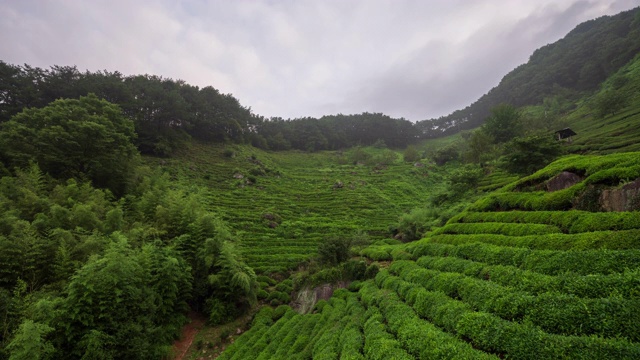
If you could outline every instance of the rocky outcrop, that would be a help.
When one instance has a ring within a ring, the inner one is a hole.
[[[562,190],[570,187],[578,183],[584,179],[584,178],[574,173],[566,171],[564,171],[547,181],[546,185],[547,191],[552,192]]]
[[[295,300],[290,305],[297,311],[302,314],[305,314],[310,312],[318,301],[323,300],[329,300],[333,295],[335,289],[344,288],[349,286],[350,282],[340,281],[338,283],[332,284],[324,284],[311,289],[309,288],[304,289],[295,294]]]
[[[631,211],[640,209],[640,177],[634,181],[629,183],[628,183],[621,187],[613,189],[609,189],[603,190],[599,198],[599,202],[603,209],[607,211]]]
[[[333,294],[334,290],[334,289],[333,285],[329,284],[325,284],[314,289],[315,295],[315,299],[318,300],[326,300],[330,299]]]

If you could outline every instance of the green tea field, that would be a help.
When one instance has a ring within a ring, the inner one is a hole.
[[[313,313],[302,315],[284,305],[275,309],[263,308],[254,319],[252,327],[224,352],[220,359],[488,359],[637,359],[640,355],[640,217],[637,211],[638,191],[629,180],[640,178],[640,152],[603,156],[570,156],[557,161],[542,170],[480,199],[467,210],[421,240],[403,245],[373,245],[360,253],[370,262],[379,264],[380,270],[373,279],[353,282],[347,289],[338,289],[330,300],[317,302]],[[619,194],[625,191],[628,196],[624,201],[633,211],[602,212],[603,194]],[[563,171],[580,174],[579,180],[558,191],[544,190]]]

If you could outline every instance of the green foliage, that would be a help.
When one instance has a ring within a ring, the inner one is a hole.
[[[491,313],[474,311],[469,305],[459,300],[455,300],[441,292],[428,290],[419,286],[412,286],[406,281],[382,271],[376,278],[376,283],[383,288],[394,291],[413,308],[420,317],[428,319],[436,325],[470,340],[475,348],[492,353],[502,353],[513,357],[531,359],[543,357],[588,357],[607,358],[611,356],[618,356],[622,358],[633,358],[640,350],[634,343],[613,339],[605,339],[594,337],[563,336],[546,333],[527,322],[522,323],[505,320]],[[414,278],[419,279],[419,275]]]
[[[373,263],[368,266],[367,267],[364,275],[365,279],[371,279],[375,277],[380,270],[380,268],[378,264],[377,263]]]
[[[561,230],[557,226],[542,224],[529,224],[481,222],[483,223],[449,223],[442,227],[435,230],[431,235],[448,234],[498,234],[510,236],[522,236],[533,235],[554,234],[561,233]]]
[[[9,360],[33,360],[48,359],[55,351],[53,344],[45,337],[55,329],[43,324],[35,323],[31,320],[25,320],[18,329],[13,339],[6,348],[10,353]]]
[[[629,102],[629,97],[627,93],[623,91],[614,89],[608,89],[598,94],[594,101],[593,105],[596,111],[597,115],[602,118],[610,115],[614,115],[627,105]]]
[[[370,308],[369,314],[363,328],[365,338],[364,351],[365,358],[370,359],[413,359],[413,357],[403,349],[399,341],[392,336],[386,329],[383,318],[379,311],[370,311],[376,308]]]
[[[470,190],[474,190],[477,186],[479,181],[483,174],[482,169],[476,166],[470,165],[466,165],[456,170],[450,175],[449,180],[449,186],[451,190],[454,194],[459,195],[464,193]]]
[[[521,112],[511,105],[507,104],[500,104],[491,109],[491,115],[486,119],[485,123],[482,127],[482,131],[486,132],[496,143],[504,143],[521,134],[522,130],[521,117],[522,117]]]
[[[133,122],[123,116],[119,107],[104,100],[99,100],[94,94],[76,100],[58,100],[41,109],[27,109],[13,117],[10,121],[4,123],[0,131],[0,151],[10,161],[9,166],[25,167],[31,161],[37,162],[43,171],[59,179],[73,177],[79,179],[90,179],[95,185],[108,188],[115,193],[122,194],[126,187],[137,153],[132,141],[135,137]]]
[[[350,153],[350,158],[351,162],[355,164],[362,163],[364,163],[363,164],[368,162],[372,155],[366,151],[361,147],[358,146],[353,149]]]
[[[114,343],[114,337],[106,334],[104,332],[96,330],[90,330],[82,339],[79,345],[86,350],[85,351],[81,359],[85,360],[107,360],[116,359],[117,355],[113,349]]]
[[[386,293],[376,288],[370,281],[359,290],[364,299],[380,307],[381,311],[389,325],[389,328],[408,351],[417,358],[464,358],[491,359],[495,357],[474,349],[470,345],[443,331],[429,322],[420,319],[412,308],[401,300],[395,293]]]
[[[458,146],[454,144],[452,144],[437,150],[432,156],[436,164],[441,166],[447,163],[458,160],[460,156]]]
[[[236,156],[236,154],[234,150],[230,149],[225,149],[223,152],[223,156],[230,158],[232,158]]]
[[[530,174],[542,168],[562,154],[563,150],[560,144],[549,136],[530,136],[528,137],[517,137],[508,142],[505,146],[507,153],[503,158],[502,168],[510,172],[523,175]]]
[[[202,287],[203,294],[195,294],[206,299],[206,308],[210,316],[210,321],[215,325],[229,320],[238,315],[248,307],[256,302],[259,287],[254,270],[240,260],[239,254],[234,246],[228,239],[230,235],[227,229],[218,224],[217,233],[214,238],[207,238],[204,243],[204,247],[198,256],[200,260],[204,262],[203,272],[193,276],[201,276],[206,274],[207,284],[196,284]]]
[[[367,264],[363,261],[354,260],[350,260],[342,263],[342,268],[346,279],[353,280],[361,280],[365,279],[367,268]]]
[[[420,238],[434,226],[440,225],[438,220],[439,216],[438,210],[432,207],[428,207],[426,208],[417,208],[413,209],[408,213],[401,216],[395,228],[395,232],[401,234],[403,241],[412,241]]]
[[[482,279],[475,279],[462,275],[423,269],[413,262],[396,261],[390,268],[390,272],[405,280],[421,286],[430,291],[441,291],[451,297],[460,299],[477,311],[486,311],[507,320],[520,319],[524,318],[547,332],[566,335],[589,335],[593,334],[626,337],[635,342],[637,337],[633,328],[626,325],[628,321],[633,322],[638,315],[634,314],[634,302],[622,299],[582,299],[572,295],[545,293],[534,296],[489,282]],[[608,318],[606,324],[595,319]]]
[[[186,301],[191,287],[188,269],[175,258],[171,258],[167,252],[150,246],[137,253],[130,249],[124,239],[116,239],[103,257],[94,258],[76,273],[70,283],[64,306],[65,348],[61,351],[81,357],[93,348],[84,348],[82,344],[91,343],[95,347],[124,357],[151,358],[163,355],[164,345],[176,335],[185,319],[183,314],[186,309]],[[99,331],[95,333],[86,333],[92,330]]]
[[[454,245],[435,243],[426,239],[412,245],[408,250],[416,258],[427,255],[432,256],[451,256],[496,265],[509,265],[549,275],[556,275],[568,272],[582,275],[597,274],[605,275],[625,271],[625,269],[637,267],[640,263],[640,259],[635,258],[640,253],[638,249],[610,251],[594,250],[572,251],[546,250],[532,250],[525,248],[519,248],[478,243],[469,243]]]
[[[476,130],[471,134],[466,143],[467,148],[462,155],[463,159],[468,162],[481,164],[485,163],[494,158],[495,148],[493,138],[489,135],[482,128],[477,130]]]
[[[413,163],[419,160],[420,160],[420,155],[418,151],[415,146],[411,145],[407,147],[403,153],[403,161]]]
[[[552,225],[560,228],[562,232],[571,234],[588,233],[584,236],[591,236],[595,239],[602,235],[592,232],[631,230],[640,228],[640,220],[635,212],[604,212],[594,213],[583,211],[571,210],[573,211],[534,211],[476,212],[470,211],[459,214],[452,222],[472,223],[477,222],[479,223],[486,222],[542,224]],[[635,236],[628,232],[621,232],[625,236],[629,237],[628,241],[634,241]],[[610,236],[614,234],[608,232],[605,236]]]
[[[605,298],[632,299],[638,294],[638,278],[634,278],[638,270],[606,275],[587,275],[583,276],[570,273],[555,276],[542,274],[527,270],[522,270],[510,265],[490,265],[486,263],[450,257],[442,257],[424,256],[415,261],[417,265],[425,268],[442,272],[449,272],[462,274],[480,279],[490,279],[494,283],[531,294],[536,295],[548,292],[572,295],[582,298],[590,298],[594,299]]]
[[[350,250],[352,242],[352,238],[348,237],[332,236],[324,239],[318,246],[318,255],[320,263],[331,265],[337,265],[347,260],[350,256]]]
[[[378,154],[373,156],[369,163],[372,164],[380,166],[389,166],[395,163],[398,157],[397,153],[391,150],[386,149],[384,150]]]
[[[276,300],[276,303],[280,305],[281,304],[287,304],[291,301],[290,297],[287,293],[279,291],[274,291],[269,294],[269,295],[267,299],[269,301],[273,304],[273,300]]]

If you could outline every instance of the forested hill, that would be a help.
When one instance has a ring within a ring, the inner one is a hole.
[[[26,108],[41,108],[60,98],[73,99],[93,93],[99,97],[120,106],[125,116],[133,121],[137,135],[135,143],[142,153],[167,156],[184,147],[190,138],[217,143],[227,142],[248,143],[260,148],[276,150],[297,149],[311,151],[346,148],[357,145],[370,145],[380,140],[389,146],[401,148],[417,139],[413,124],[405,119],[395,119],[379,113],[325,116],[319,119],[304,118],[287,121],[280,118],[267,119],[251,112],[250,108],[241,105],[238,99],[229,94],[223,94],[211,86],[201,88],[188,84],[184,81],[148,75],[125,76],[118,72],[81,72],[74,66],[53,66],[49,69],[8,64],[0,60],[0,122],[5,122]]]
[[[608,77],[632,59],[640,50],[640,7],[611,16],[605,16],[580,24],[562,39],[537,49],[530,57],[528,62],[519,66],[504,76],[499,84],[471,105],[444,117],[417,122],[416,126],[424,137],[433,138],[480,126],[489,114],[492,107],[502,103],[506,103],[519,107],[544,103],[552,111],[566,111],[581,95],[594,91]]]

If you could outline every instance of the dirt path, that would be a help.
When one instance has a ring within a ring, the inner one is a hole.
[[[205,323],[206,319],[199,314],[192,311],[188,315],[190,322],[183,327],[181,336],[179,340],[175,341],[173,345],[173,349],[172,353],[176,355],[174,360],[182,360],[188,351],[195,337],[198,333],[203,327]]]

